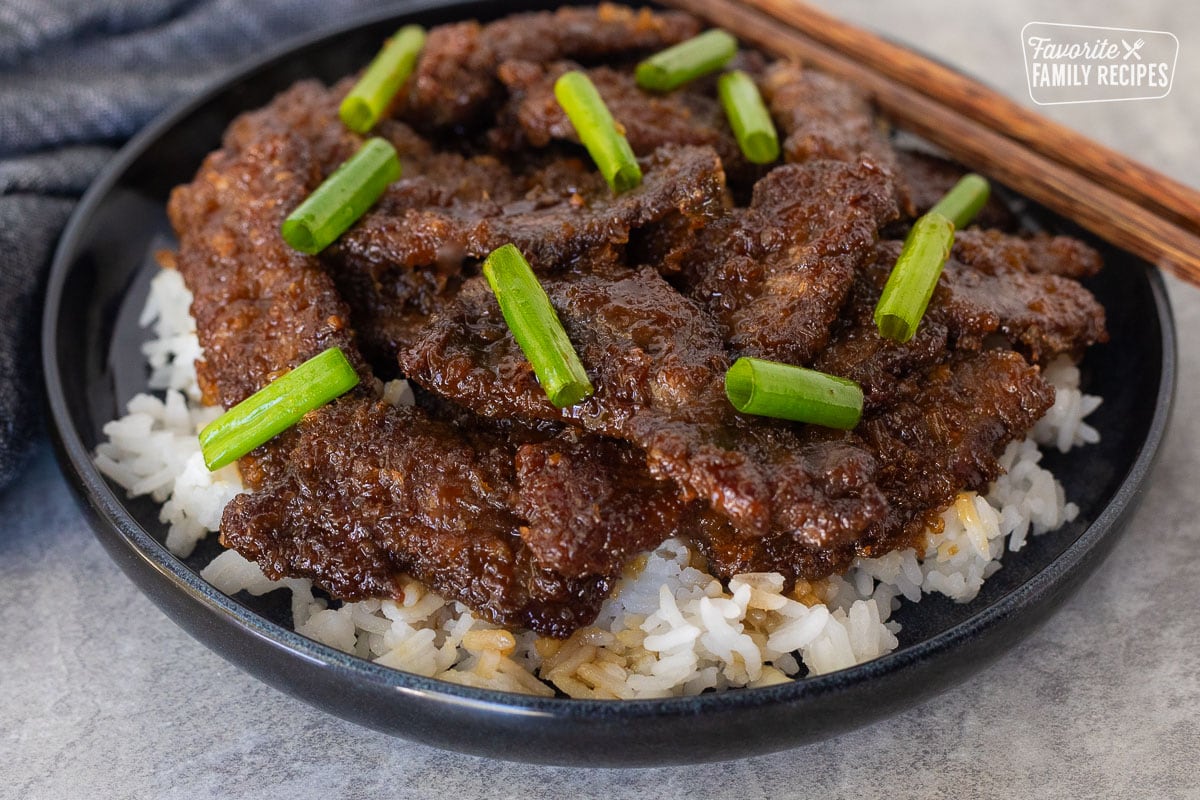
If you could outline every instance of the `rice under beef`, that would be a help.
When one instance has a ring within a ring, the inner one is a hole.
[[[406,94],[374,132],[397,146],[404,174],[354,227],[317,258],[295,252],[278,235],[284,217],[362,143],[336,117],[348,86],[300,82],[263,109],[239,117],[192,182],[175,190],[168,209],[180,242],[175,261],[190,290],[203,357],[196,368],[204,402],[228,407],[330,345],[344,349],[363,383],[239,462],[248,492],[227,505],[221,525],[222,542],[257,562],[270,578],[303,577],[343,600],[403,596],[412,576],[496,623],[564,637],[594,620],[629,560],[680,533],[689,535],[717,576],[774,571],[790,584],[843,572],[854,559],[909,547],[962,490],[982,490],[1002,472],[1000,455],[1055,403],[1039,366],[1105,339],[1103,310],[1076,279],[1094,272],[1099,262],[1083,244],[1060,238],[1023,239],[996,231],[964,230],[918,334],[905,345],[880,339],[869,317],[898,243],[888,240],[923,201],[925,174],[898,157],[860,93],[831,78],[749,54],[739,57],[759,82],[783,135],[785,164],[762,170],[743,163],[704,79],[664,98],[643,93],[629,78],[639,57],[697,33],[700,24],[686,15],[600,6],[433,29]],[[516,243],[540,276],[597,390],[591,399],[562,411],[549,404],[478,273],[478,260],[508,241]],[[862,382],[868,400],[861,425],[849,433],[738,415],[723,397],[723,372],[741,354],[810,366]],[[640,154],[645,180],[639,188],[615,197],[596,173],[546,93],[555,74],[579,64],[589,72]],[[376,380],[399,376],[417,385],[416,405],[400,409],[379,399]]]

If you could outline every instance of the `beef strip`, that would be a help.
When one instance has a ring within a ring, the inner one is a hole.
[[[875,115],[868,99],[859,89],[837,78],[781,60],[768,66],[757,82],[783,138],[782,149],[785,160],[796,164],[818,159],[857,162],[865,159],[887,173],[896,184],[896,194],[902,210],[911,215],[912,203],[897,166],[896,154],[887,138],[884,127]]]
[[[844,571],[855,556],[872,556],[915,543],[932,514],[949,504],[960,489],[981,490],[1000,473],[997,457],[1010,441],[1021,437],[1053,402],[1053,390],[1019,354],[1003,350],[976,351],[982,341],[967,342],[953,334],[953,308],[948,293],[939,288],[914,338],[902,344],[879,337],[872,315],[892,262],[880,260],[859,272],[830,340],[813,367],[857,381],[864,390],[864,417],[853,432],[839,433],[807,427],[805,436],[825,441],[839,441],[869,454],[878,465],[873,481],[886,499],[886,512],[874,520],[854,542],[814,552],[810,546],[794,537],[768,536],[757,540],[738,536],[710,518],[703,519],[697,541],[715,574],[727,577],[739,572],[771,570],[807,578],[819,575],[818,566],[830,572]],[[813,575],[795,571],[795,563],[814,569]]]
[[[484,26],[472,21],[440,26],[430,31],[414,75],[402,116],[417,126],[432,127],[462,126],[477,120],[503,97],[503,87],[496,74],[503,62],[520,59],[545,63],[562,59],[585,61],[634,57],[678,43],[699,33],[701,27],[695,18],[679,12],[653,12],[606,4],[593,8],[562,8],[556,11],[513,15]]]
[[[396,409],[372,397],[373,378],[361,360],[347,324],[348,309],[317,260],[290,250],[277,233],[283,217],[321,178],[313,148],[286,127],[258,117],[256,137],[243,127],[227,148],[208,157],[193,183],[174,190],[169,211],[182,245],[176,262],[194,296],[193,309],[206,358],[198,366],[207,402],[232,405],[291,367],[332,345],[342,348],[364,378],[360,386],[332,403],[309,413],[298,425],[240,462],[245,479],[257,490],[228,504],[221,523],[222,542],[258,562],[269,577],[304,576],[346,600],[379,595],[399,597],[399,575],[408,572],[448,597],[460,600],[497,623],[525,626],[562,637],[593,618],[620,566],[620,555],[600,560],[589,550],[574,564],[568,554],[556,561],[575,570],[567,575],[543,565],[521,537],[525,522],[511,506],[516,490],[514,443],[478,428],[467,435],[418,408]],[[609,520],[605,511],[598,523],[616,554],[632,551],[619,543],[622,531],[637,545],[652,542],[661,529],[623,528]],[[524,495],[523,506],[535,510],[538,496],[563,497],[552,473]],[[540,514],[540,531],[553,526],[552,511]],[[636,509],[617,509],[623,522],[638,518]],[[585,572],[597,562],[609,569],[604,575]],[[599,481],[607,464],[589,465]]]
[[[946,361],[952,343],[946,324],[933,312],[925,316],[913,337],[903,344],[880,336],[874,320],[874,308],[888,270],[874,265],[865,271],[856,282],[827,346],[812,363],[814,369],[847,378],[859,384],[864,393],[864,410],[868,413],[887,407],[896,401],[900,381],[914,373]]]
[[[964,231],[956,236],[956,242],[940,278],[925,318],[935,326],[944,326],[959,349],[979,349],[990,334],[1001,333],[1036,362],[1045,362],[1060,354],[1078,355],[1091,344],[1107,341],[1104,310],[1089,291],[1078,282],[1048,270],[1076,271],[1085,268],[1074,259],[1095,254],[1074,240],[1044,238],[1032,241],[981,231]],[[876,265],[870,270],[875,284],[881,287],[901,250],[902,242],[890,241],[879,243]]]
[[[276,96],[265,107],[239,115],[226,130],[222,143],[225,150],[238,151],[256,146],[262,141],[264,128],[279,133],[290,132],[303,141],[306,149],[305,169],[310,173],[303,176],[305,182],[318,175],[318,181],[332,172],[340,163],[354,154],[365,139],[346,128],[338,118],[338,108],[341,100],[354,84],[353,79],[347,78],[328,88],[317,80],[300,80]]]
[[[620,258],[633,232],[652,237],[659,224],[682,220],[691,228],[700,228],[723,211],[726,201],[725,179],[720,160],[711,148],[667,145],[640,160],[645,178],[639,188],[614,196],[605,183],[601,189],[589,164],[584,179],[577,178],[550,198],[544,196],[564,184],[559,173],[563,165],[533,174],[530,193],[543,196],[530,208],[511,209],[502,217],[487,220],[467,251],[480,257],[507,243],[514,243],[540,270],[555,270],[581,264]]]
[[[352,320],[365,353],[380,377],[394,377],[397,343],[411,340],[426,320],[452,296],[461,281],[467,233],[472,222],[503,213],[504,204],[522,196],[521,181],[496,159],[489,156],[466,157],[456,154],[434,152],[428,146],[410,149],[402,159],[402,178],[390,186],[375,208],[322,254],[320,258],[353,311]]]
[[[173,190],[167,211],[181,243],[176,263],[194,296],[192,310],[204,356],[195,365],[204,403],[230,407],[254,393],[276,377],[330,347],[342,347],[364,380],[372,377],[354,347],[349,312],[326,275],[311,266],[312,260],[287,246],[277,233],[284,214],[300,203],[321,176],[311,145],[268,114],[243,116],[226,137],[227,148],[208,156],[193,183]],[[258,488],[286,453],[295,433],[289,432],[258,449],[240,463],[245,484]],[[270,173],[270,192],[263,189],[267,169]]]
[[[514,242],[540,271],[556,271],[586,262],[591,269],[620,261],[632,237],[653,242],[660,227],[689,234],[720,213],[725,203],[724,176],[717,156],[710,148],[666,146],[642,161],[646,177],[639,188],[616,196],[592,168],[575,159],[558,159],[527,174],[513,174],[490,157],[460,158],[454,180],[417,171],[393,185],[375,209],[363,217],[323,258],[357,313],[354,319],[375,362],[394,362],[397,351],[415,341],[429,315],[443,306],[459,285],[463,259],[481,259],[500,245]]]
[[[366,262],[370,269],[343,269],[337,247],[327,249],[320,257],[335,279],[337,292],[349,301],[349,315],[342,319],[357,331],[364,354],[380,376],[389,378],[394,376],[394,348],[387,345],[424,320],[455,287],[462,257],[453,246],[429,234],[439,221],[436,216],[427,218],[426,235],[412,249],[412,260],[423,268],[417,269],[405,264]],[[315,81],[299,81],[260,110],[239,116],[231,125],[225,137],[225,149],[235,151],[258,146],[265,130],[290,134],[303,142],[306,156],[304,182],[313,186],[331,173],[360,147],[364,138],[347,130],[338,117],[339,104],[354,82],[348,78],[329,89]],[[385,119],[374,132],[389,140],[396,149],[406,176],[402,186],[392,188],[412,209],[470,202],[485,203],[476,213],[501,213],[496,203],[486,203],[489,192],[502,198],[506,188],[515,197],[511,173],[492,157],[467,158],[458,154],[440,153],[403,122]],[[289,208],[299,203],[304,194],[288,197]]]
[[[724,177],[717,155],[707,147],[665,146],[641,161],[645,178],[638,188],[615,196],[595,170],[578,159],[560,159],[525,174],[510,172],[489,156],[464,159],[453,166],[460,178],[450,182],[451,187],[465,180],[462,176],[486,170],[488,180],[472,181],[479,187],[472,192],[444,193],[442,177],[419,171],[394,183],[378,204],[338,241],[335,252],[340,261],[375,274],[394,266],[414,267],[437,263],[441,252],[450,246],[466,257],[480,259],[502,244],[514,243],[541,269],[552,271],[586,260],[615,260],[633,231],[679,214],[699,227],[722,211],[725,203]]]
[[[1040,273],[1022,272],[1008,257],[1026,252],[1026,242],[1009,237],[966,237],[973,248],[971,260],[993,270],[995,275],[952,259],[914,338],[902,344],[880,338],[872,315],[899,244],[881,243],[876,260],[857,277],[829,342],[814,364],[817,369],[853,379],[864,388],[864,418],[852,433],[824,435],[841,438],[872,455],[878,466],[874,481],[887,499],[887,513],[873,522],[854,543],[813,554],[810,547],[794,538],[769,536],[757,540],[738,536],[709,517],[702,520],[697,541],[715,573],[726,577],[746,570],[775,570],[805,577],[788,564],[822,565],[831,572],[845,569],[855,555],[874,556],[914,542],[933,513],[949,504],[960,489],[981,490],[1000,473],[997,457],[1009,442],[1022,436],[1053,402],[1053,390],[1019,354],[1004,350],[982,350],[986,333],[1000,329],[1035,344],[1044,358],[1056,347],[1071,349],[1104,336],[1102,310],[1082,286],[1048,272],[1079,270],[1077,264],[1051,264],[1053,258],[1077,259],[1089,251],[1044,239],[1034,243]],[[1038,281],[1058,287],[1040,305],[1020,306]],[[991,282],[987,292],[979,290],[981,280]],[[988,244],[996,250],[985,259]]]
[[[879,166],[891,169],[895,160],[894,152],[881,133],[867,98],[861,91],[837,78],[781,60],[769,66],[759,81],[762,94],[783,136],[782,148],[787,161],[801,163],[815,159],[858,161],[864,154],[873,158]]]
[[[1036,363],[1044,363],[1061,354],[1077,357],[1090,345],[1107,340],[1104,310],[1087,289],[1075,282],[1057,275],[1015,272],[1001,275],[990,275],[952,259],[947,264],[937,291],[943,316],[959,347],[979,347],[988,334],[1000,332]]]
[[[777,167],[755,185],[751,206],[702,231],[695,255],[688,268],[691,294],[721,323],[727,343],[734,354],[760,357],[796,364],[808,364],[824,344],[859,267],[872,257],[879,227],[899,214],[890,176],[868,162],[855,163],[815,160]]]
[[[668,144],[706,145],[715,148],[726,172],[748,185],[763,172],[747,161],[735,139],[710,81],[664,94],[649,92],[638,87],[631,71],[602,66],[583,70],[590,78],[637,156],[645,156]],[[509,92],[508,105],[499,115],[500,124],[491,134],[492,141],[505,150],[543,148],[555,141],[579,142],[578,134],[554,96],[554,83],[564,72],[582,68],[573,62],[545,64],[525,60],[507,62],[500,67],[499,75]]]
[[[989,345],[989,335],[1000,333],[1019,346],[1036,362],[1044,362],[1061,353],[1074,354],[1091,344],[1107,340],[1103,309],[1085,287],[1052,271],[1074,272],[1091,265],[1095,253],[1081,243],[1062,237],[1040,237],[1029,240],[972,229],[956,234],[956,242],[921,323],[910,342],[898,343],[878,336],[873,311],[902,244],[893,240],[879,243],[872,262],[860,271],[827,345],[811,366],[857,381],[863,389],[867,413],[895,403],[907,377],[949,360],[953,352],[973,352]]]
[[[735,413],[724,396],[723,377],[728,361],[714,322],[652,270],[646,269],[623,276],[578,274],[543,280],[543,284],[597,391],[593,397],[568,409],[556,409],[547,399],[522,352],[511,337],[488,286],[479,278],[466,281],[454,302],[431,321],[419,343],[401,354],[401,369],[413,380],[486,416],[565,421],[593,432],[624,439],[643,449],[653,472],[674,479],[689,497],[704,499],[745,533],[761,535],[775,528],[813,543],[851,542],[880,511],[880,499],[870,486],[872,459],[843,445],[803,444],[785,426],[749,424]],[[825,469],[835,459],[842,464],[836,471]]]
[[[951,503],[959,490],[982,490],[1001,473],[997,458],[1010,441],[1021,437],[1053,403],[1054,390],[1044,382],[1037,370],[1012,351],[988,351],[957,358],[914,373],[897,385],[887,407],[866,415],[853,432],[827,435],[848,449],[868,451],[879,466],[873,481],[886,499],[886,512],[877,517],[856,540],[816,548],[802,538],[775,534],[756,538],[739,536],[713,518],[702,519],[696,541],[713,573],[724,578],[746,571],[777,571],[789,578],[814,578],[846,570],[856,556],[874,557],[901,547],[914,546],[934,514]],[[834,458],[823,467],[834,472],[842,465]]]
[[[1102,261],[1098,253],[1082,241],[1069,236],[1053,236],[1042,233],[1026,238],[1018,237],[991,230],[969,229],[956,234],[953,255],[956,260],[987,274],[996,276],[1020,272],[1061,276],[1076,280],[1094,276],[1101,269]]]
[[[958,354],[948,362],[911,375],[896,391],[897,399],[882,413],[867,417],[854,432],[882,464],[877,479],[887,496],[895,521],[870,532],[866,554],[875,555],[894,548],[894,538],[919,534],[931,514],[947,506],[961,489],[983,491],[1001,472],[997,459],[1009,442],[1022,437],[1054,402],[1054,389],[1044,381],[1038,369],[1028,364],[1017,352],[988,349],[977,354]]]
[[[257,493],[239,495],[227,508],[222,521],[222,541],[260,564],[268,577],[305,576],[345,600],[402,596],[399,577],[407,572],[498,624],[525,626],[549,635],[564,636],[592,620],[611,586],[612,573],[569,578],[542,564],[520,538],[524,521],[506,506],[514,487],[512,449],[501,439],[487,449],[470,446],[455,428],[431,419],[418,408],[395,409],[382,402],[337,402],[307,420],[282,474]]]
[[[517,451],[516,466],[518,486],[517,508],[530,522],[520,530],[525,543],[543,565],[565,572],[615,576],[630,557],[654,548],[665,539],[682,532],[682,523],[703,508],[700,504],[684,502],[673,482],[655,479],[647,472],[644,454],[625,443],[601,437],[578,434],[571,430],[549,441],[524,445]]]
[[[371,270],[351,268],[333,258],[327,258],[331,264],[329,271],[338,291],[351,306],[351,322],[359,337],[360,347],[376,375],[385,380],[399,377],[395,355],[400,346],[415,339],[432,314],[436,313],[453,296],[461,282],[459,260],[450,267],[442,268],[442,263],[423,268],[397,267],[381,270],[377,278],[371,275]],[[447,248],[445,252],[452,254],[454,250]]]
[[[900,178],[906,189],[912,202],[914,216],[924,214],[932,208],[969,170],[961,165],[929,153],[905,149],[896,149],[896,163]],[[972,224],[982,228],[994,228],[1009,231],[1017,227],[1016,218],[1001,199],[993,192],[984,206],[977,214]]]

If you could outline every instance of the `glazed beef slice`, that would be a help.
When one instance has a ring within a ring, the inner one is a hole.
[[[606,4],[591,8],[563,8],[553,12],[516,14],[483,26],[474,21],[440,26],[431,30],[416,69],[401,116],[417,125],[434,128],[460,126],[479,120],[489,108],[499,103],[505,93],[497,74],[501,64],[516,59],[545,63],[563,59],[591,61],[635,58],[685,40],[701,32],[697,19],[679,12],[653,12]]]
[[[756,423],[735,413],[724,395],[723,380],[729,362],[715,323],[650,269],[617,276],[583,274],[542,281],[597,391],[590,399],[564,410],[550,404],[522,352],[513,340],[486,283],[477,278],[464,285],[455,301],[434,319],[419,343],[401,354],[402,371],[424,387],[487,416],[562,421],[588,431],[629,441],[644,451],[651,470],[676,482],[686,497],[704,500],[750,536],[782,528],[809,541],[852,541],[879,511],[879,498],[870,485],[872,459],[847,447],[839,452],[846,470],[828,472],[824,443],[808,445],[785,427]]]
[[[867,162],[852,163],[824,160],[777,167],[755,185],[751,206],[702,231],[694,257],[685,269],[690,279],[689,291],[721,324],[727,344],[734,354],[760,357],[801,365],[809,363],[824,344],[858,270],[873,258],[879,227],[899,215],[891,176]]]

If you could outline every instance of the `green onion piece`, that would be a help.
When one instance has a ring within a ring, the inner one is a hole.
[[[620,193],[634,188],[641,183],[642,173],[629,143],[617,125],[591,80],[582,72],[572,71],[564,74],[556,82],[554,88],[556,99],[567,115],[587,150],[614,192]]]
[[[636,82],[641,88],[662,92],[668,92],[692,80],[716,71],[725,65],[736,55],[738,47],[737,41],[731,34],[719,29],[713,29],[662,51],[639,63],[636,69]]]
[[[861,387],[853,381],[797,366],[749,357],[741,357],[726,371],[725,386],[727,397],[737,410],[744,413],[809,423],[837,429],[852,429],[860,421],[863,407],[863,393]]]
[[[201,431],[199,437],[203,457],[209,470],[216,470],[240,458],[295,424],[307,413],[333,400],[358,384],[359,376],[340,349],[333,347],[304,362],[224,413]]]
[[[917,220],[908,234],[896,263],[890,274],[874,313],[874,319],[881,335],[899,342],[907,342],[915,333],[932,295],[953,243],[955,227],[952,221],[940,213],[931,211]]]
[[[935,204],[930,211],[939,213],[951,220],[957,230],[962,230],[968,225],[987,202],[990,192],[989,182],[981,176],[972,173],[961,178],[951,190]]]
[[[531,364],[540,384],[553,404],[560,409],[574,405],[592,395],[594,389],[547,295],[520,251],[510,243],[490,253],[481,269],[497,299],[504,318],[519,346]]]
[[[318,253],[334,241],[357,220],[383,193],[389,184],[400,176],[400,165],[396,151],[390,143],[380,138],[373,138],[366,141],[356,154],[342,164],[306,199],[284,221],[281,230],[284,240],[295,249],[308,254]]]
[[[777,133],[769,113],[752,78],[744,72],[735,70],[724,74],[718,80],[718,94],[741,150],[751,163],[762,164],[771,163],[779,157],[780,149]]]
[[[339,109],[339,115],[343,123],[351,130],[364,135],[376,125],[397,93],[411,74],[425,41],[425,31],[418,25],[409,25],[402,28],[387,42],[343,101]]]

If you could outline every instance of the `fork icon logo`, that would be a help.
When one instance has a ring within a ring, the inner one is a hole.
[[[1123,59],[1127,61],[1132,56],[1141,61],[1143,56],[1138,52],[1143,47],[1145,43],[1144,39],[1138,38],[1131,46],[1125,39],[1121,39],[1121,43],[1125,49]]]

